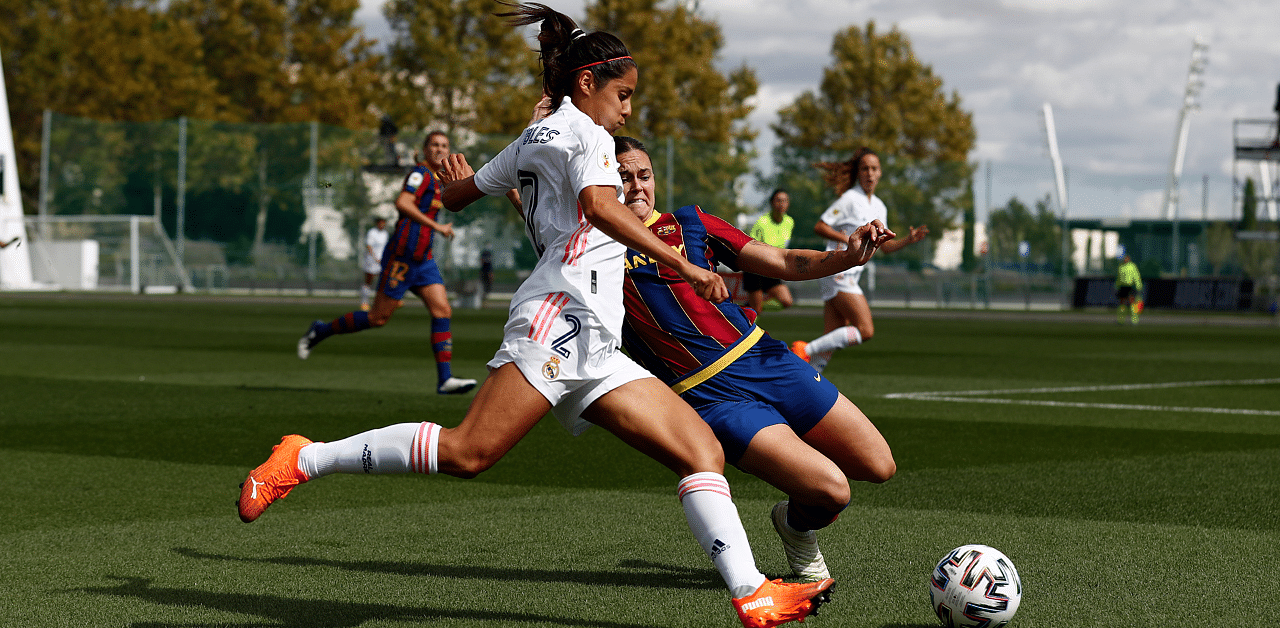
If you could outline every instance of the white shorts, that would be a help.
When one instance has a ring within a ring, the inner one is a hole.
[[[823,302],[833,299],[840,292],[862,295],[863,293],[859,283],[864,267],[858,266],[830,276],[819,279],[822,295]]]
[[[363,255],[362,268],[365,273],[376,275],[381,273],[381,264],[379,259],[367,253]]]
[[[607,393],[632,381],[654,376],[619,350],[618,342],[599,323],[593,312],[564,293],[558,292],[539,299],[528,300],[512,307],[501,347],[487,366],[493,370],[507,363],[514,363],[524,376],[553,406],[553,412],[563,427],[576,436],[592,426],[580,415],[594,402]]]

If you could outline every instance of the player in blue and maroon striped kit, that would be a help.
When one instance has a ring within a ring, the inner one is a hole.
[[[433,257],[432,247],[435,231],[450,239],[455,235],[451,225],[436,221],[442,206],[436,174],[450,150],[449,139],[443,132],[435,131],[428,134],[423,144],[424,160],[407,175],[403,188],[394,203],[400,217],[382,255],[381,267],[375,299],[370,311],[352,311],[327,323],[317,320],[299,341],[297,349],[299,358],[307,359],[314,346],[331,335],[353,333],[385,325],[401,304],[407,290],[420,297],[432,315],[432,346],[438,374],[437,392],[441,394],[458,394],[467,392],[476,386],[476,380],[453,377],[451,372],[452,338],[450,329],[451,309],[441,275]]]
[[[850,501],[849,479],[883,483],[897,471],[888,444],[867,417],[820,374],[755,324],[756,312],[729,302],[714,303],[698,298],[678,276],[637,251],[628,250],[625,263],[623,343],[630,356],[681,395],[711,427],[724,448],[725,460],[783,490],[790,498],[774,506],[771,516],[793,570],[801,579],[816,580],[831,577],[817,544],[815,531],[832,523]],[[756,241],[724,221],[689,205],[667,215],[654,211],[652,164],[642,144],[631,138],[615,136],[615,151],[624,186],[625,203],[659,238],[696,264],[713,271],[718,262],[749,272],[787,280],[815,279],[866,263],[881,244],[895,236],[877,221],[863,226],[850,236],[847,250],[825,252],[775,247]]]

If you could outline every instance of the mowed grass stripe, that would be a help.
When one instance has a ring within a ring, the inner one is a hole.
[[[331,304],[294,304],[26,298],[0,302],[0,314],[15,322],[0,331],[0,349],[17,359],[0,364],[0,382],[17,402],[0,404],[0,499],[21,507],[0,510],[0,541],[13,550],[0,556],[0,624],[20,626],[737,626],[719,578],[688,533],[673,491],[675,476],[598,429],[574,440],[546,419],[499,465],[472,482],[444,478],[335,476],[301,487],[252,526],[239,523],[232,512],[235,486],[285,432],[329,439],[400,421],[458,421],[470,400],[435,397],[426,318],[412,303],[386,328],[328,341],[305,363],[293,356],[293,343],[309,321],[341,313]],[[842,586],[836,602],[805,626],[923,627],[933,624],[924,583],[932,564],[952,547],[976,541],[1002,548],[1018,565],[1028,592],[1014,626],[1275,625],[1280,616],[1260,603],[1278,545],[1280,442],[1274,418],[1069,408],[997,407],[882,398],[890,392],[1058,387],[1272,377],[1280,371],[1275,329],[1119,328],[1102,324],[878,320],[876,341],[841,353],[827,373],[884,431],[899,464],[899,476],[882,486],[855,485],[853,506],[822,535],[824,552]],[[779,492],[731,468],[727,473],[761,568],[781,576],[786,566],[766,515]],[[454,317],[456,369],[479,376],[497,344],[504,312],[460,312]],[[765,314],[764,326],[778,339],[811,338],[820,327],[819,316]],[[1207,396],[1204,405],[1229,406]]]
[[[0,561],[0,581],[9,593],[0,610],[15,625],[278,625],[283,626],[438,625],[735,626],[717,576],[688,540],[680,512],[670,496],[614,491],[533,492],[518,496],[492,486],[477,486],[469,499],[446,495],[434,502],[351,508],[337,505],[356,482],[299,488],[322,492],[323,507],[286,501],[253,526],[207,517],[0,535],[10,550]],[[1018,563],[1027,591],[1018,621],[1021,626],[1213,624],[1215,618],[1236,617],[1264,594],[1271,561],[1257,551],[1275,538],[1263,533],[1160,524],[1141,524],[957,513],[945,508],[919,511],[855,505],[823,535],[824,551],[844,586],[815,626],[926,626],[932,623],[925,597],[927,572],[943,551],[965,539],[999,546]],[[752,538],[769,539],[768,500],[738,498],[739,508]],[[785,568],[779,548],[765,542],[755,553],[763,569],[776,575]],[[1243,622],[1217,625],[1260,625],[1269,611],[1254,606]],[[1238,583],[1220,590],[1212,584],[1225,580]],[[1172,568],[1197,577],[1170,577]]]

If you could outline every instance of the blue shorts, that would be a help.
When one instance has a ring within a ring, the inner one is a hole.
[[[434,284],[443,284],[443,280],[437,265],[432,258],[414,262],[410,257],[392,257],[383,261],[378,287],[379,291],[395,300],[402,300],[407,289]]]
[[[839,393],[836,387],[790,351],[785,344],[770,337],[766,334],[740,358],[712,377],[681,395],[710,426],[723,447],[727,462],[736,465],[757,432],[771,425],[787,423],[797,435],[803,436],[835,406]]]

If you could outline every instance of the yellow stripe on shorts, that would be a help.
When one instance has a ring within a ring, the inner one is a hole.
[[[685,392],[702,383],[724,369],[743,355],[764,335],[764,330],[757,326],[748,335],[721,357],[711,364],[671,386],[672,390],[678,394]]]

